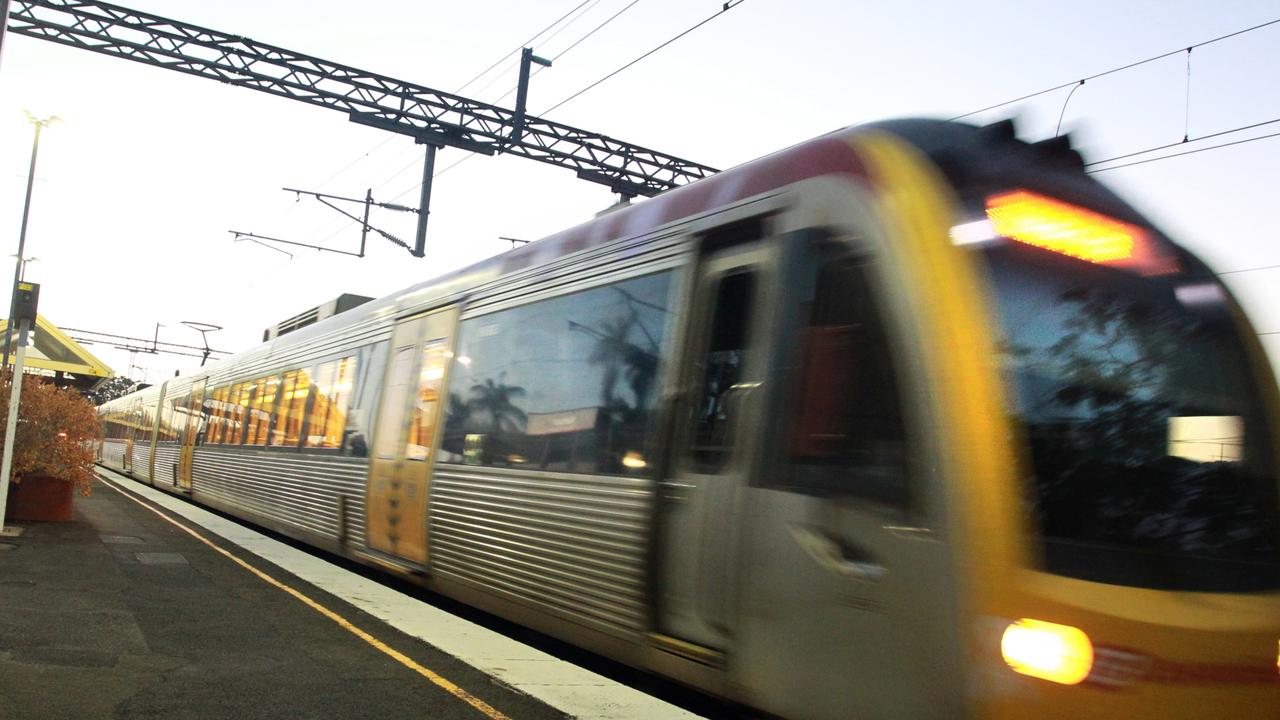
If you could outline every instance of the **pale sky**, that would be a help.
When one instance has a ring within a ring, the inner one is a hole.
[[[510,248],[499,236],[535,239],[584,221],[615,199],[604,187],[578,180],[570,171],[519,158],[475,157],[436,178],[425,260],[374,236],[364,260],[294,248],[294,258],[250,243],[233,243],[230,229],[355,251],[360,230],[328,208],[279,190],[285,185],[356,197],[372,186],[375,200],[416,204],[422,152],[408,138],[352,124],[339,112],[39,40],[9,35],[0,64],[0,287],[10,287],[32,138],[22,110],[65,118],[42,136],[26,254],[37,257],[25,278],[42,284],[41,313],[59,326],[150,338],[159,322],[161,341],[198,345],[200,336],[180,323],[197,320],[226,328],[209,336],[217,349],[240,351],[257,344],[265,327],[346,292],[379,296]],[[901,116],[950,117],[1280,18],[1280,0],[1013,2],[745,0],[742,4],[546,117],[723,169],[845,125]],[[126,6],[451,93],[581,1],[408,2],[124,0]],[[1063,120],[1090,161],[1164,144],[1280,118],[1280,24],[1200,48],[1192,52],[1189,113],[1185,54],[1088,82],[1072,96]],[[1097,175],[1220,272],[1280,264],[1276,217],[1280,170],[1280,137],[1104,173]],[[528,109],[535,115],[721,8],[721,0],[642,0],[532,80]],[[1263,334],[1280,332],[1280,268],[1224,275]],[[200,360],[169,355],[136,355],[96,343],[88,348],[119,373],[153,383],[195,368]],[[1069,88],[975,118],[1017,117],[1024,139],[1051,137]],[[536,54],[551,58],[632,1],[598,0],[558,35],[533,42]],[[516,70],[487,75],[460,94],[511,107]],[[414,218],[381,211],[372,223],[411,242]],[[1186,150],[1280,131],[1278,123],[1192,145]],[[1262,336],[1274,363],[1280,358],[1280,333]],[[445,148],[436,167],[444,170],[466,153]]]

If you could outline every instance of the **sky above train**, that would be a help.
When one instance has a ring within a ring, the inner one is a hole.
[[[42,284],[41,313],[61,327],[193,345],[202,340],[184,321],[219,325],[208,337],[213,348],[239,352],[260,342],[264,328],[346,292],[377,297],[512,248],[505,238],[536,239],[589,219],[616,200],[605,187],[576,179],[571,171],[520,158],[475,156],[449,147],[439,153],[424,259],[371,234],[366,258],[235,241],[232,229],[353,252],[360,246],[359,226],[312,199],[283,191],[286,186],[416,206],[423,151],[409,138],[353,124],[342,113],[40,40],[9,35],[0,64],[0,286],[9,287],[31,151],[31,128],[22,112],[63,118],[42,135],[27,240],[27,279]],[[954,117],[1280,18],[1278,2],[944,2],[853,3],[830,0],[745,0],[684,37],[547,114],[546,118],[724,169],[845,125],[903,116]],[[517,53],[468,85],[469,80],[567,13],[565,21],[527,43],[554,64],[531,79],[528,110],[538,116],[610,72],[723,9],[722,0],[408,2],[125,0],[125,6],[502,106],[514,106]],[[1015,117],[1023,139],[1040,140],[1069,129],[1088,163],[1265,122],[1253,128],[1111,163],[1115,165],[1280,133],[1280,23],[1200,47],[1186,52],[969,117],[975,123]],[[1096,175],[1219,271],[1250,312],[1274,363],[1280,362],[1280,236],[1275,217],[1280,174],[1280,136],[1100,172]],[[97,342],[88,349],[119,373],[152,383],[196,369],[200,358],[135,353]],[[412,242],[414,216],[375,209],[370,224]]]

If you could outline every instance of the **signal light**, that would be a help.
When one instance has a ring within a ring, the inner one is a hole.
[[[1058,683],[1072,685],[1082,682],[1089,674],[1092,668],[1094,655],[1091,641],[1083,631],[1071,626],[1024,618],[1012,623],[1005,629],[1001,642],[1002,658],[1015,672]]]
[[[1177,270],[1176,263],[1159,249],[1155,241],[1143,229],[1087,209],[1024,190],[1016,190],[987,197],[986,213],[995,233],[1019,242],[1089,262],[1133,269],[1145,275],[1163,274]]]

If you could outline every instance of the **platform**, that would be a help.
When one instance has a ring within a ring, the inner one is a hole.
[[[157,491],[108,473],[112,480],[95,482],[92,497],[78,498],[74,522],[21,524],[21,536],[0,538],[0,718],[380,718],[689,718],[692,714],[461,619],[356,574]]]

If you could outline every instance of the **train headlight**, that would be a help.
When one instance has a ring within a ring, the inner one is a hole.
[[[1078,684],[1088,676],[1093,664],[1093,646],[1088,636],[1080,628],[1025,618],[1012,623],[1005,629],[1001,643],[1002,656],[1011,669],[1019,673],[1063,684]]]

